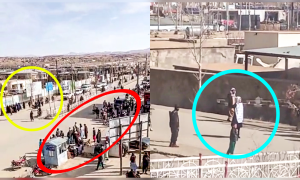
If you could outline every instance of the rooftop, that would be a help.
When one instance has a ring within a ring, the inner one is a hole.
[[[280,34],[300,34],[300,31],[244,31],[244,33],[266,33],[271,34],[269,33]]]
[[[232,69],[240,69],[244,70],[245,68],[246,67],[242,64],[228,63],[203,63],[202,66],[202,70],[207,71],[212,71],[219,72]],[[260,66],[248,66],[248,71],[253,72],[263,72],[280,71],[284,71],[281,69],[271,68],[267,68]],[[188,66],[174,65],[175,69],[190,70],[197,70],[198,68],[194,66]]]
[[[193,43],[185,42],[181,42],[171,41],[165,40],[167,41],[150,41],[150,50],[159,49],[186,49],[193,48]],[[214,48],[212,47],[219,48],[231,48],[234,46],[230,46],[226,45],[227,46],[221,45],[216,45],[213,43],[214,45],[208,45],[212,43],[208,41],[204,41],[202,44],[202,47],[205,48]],[[195,45],[196,47],[200,47],[198,46],[201,44],[197,43]]]
[[[56,137],[56,138],[51,139],[46,142],[48,143],[56,146],[61,145],[61,144],[66,142],[66,139],[60,137]]]
[[[32,74],[43,73],[45,73],[41,71],[29,70],[23,70],[23,71],[16,73],[19,74]],[[13,73],[15,71],[1,71],[0,74],[8,75]]]

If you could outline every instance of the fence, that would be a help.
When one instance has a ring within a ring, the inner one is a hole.
[[[233,164],[228,164],[226,161],[225,164],[204,166],[183,167],[177,168],[159,169],[155,169],[150,171],[151,178],[294,178],[299,177],[300,167],[300,160],[292,160],[290,161],[281,161],[263,162],[255,163]]]
[[[201,152],[198,157],[177,158],[167,159],[151,159],[150,162],[151,171],[154,170],[161,170],[175,168],[187,167],[204,166],[220,165],[224,166],[226,162],[230,165],[233,164],[243,164],[254,163],[267,162],[284,161],[288,161],[299,160],[300,158],[300,151],[285,151],[283,152],[262,152],[248,158],[240,159],[229,159],[218,156],[203,156],[202,157]]]

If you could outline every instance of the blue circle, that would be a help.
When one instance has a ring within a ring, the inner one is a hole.
[[[249,71],[238,69],[232,69],[230,70],[223,71],[221,72],[216,74],[208,79],[201,87],[197,93],[193,103],[192,112],[192,116],[193,124],[195,131],[197,135],[200,140],[205,146],[207,148],[214,153],[222,157],[232,159],[240,159],[247,158],[254,155],[258,153],[268,146],[270,142],[271,142],[275,135],[279,125],[280,115],[280,109],[278,100],[275,93],[269,84],[262,78],[256,74]],[[196,109],[199,97],[207,85],[217,78],[224,75],[228,74],[232,74],[233,73],[245,74],[251,76],[260,81],[260,82],[266,86],[266,87],[270,92],[273,98],[275,104],[276,112],[276,120],[274,128],[270,136],[264,144],[260,147],[254,151],[246,154],[240,155],[228,155],[220,152],[216,150],[207,143],[204,139],[200,133],[197,125],[196,116]]]

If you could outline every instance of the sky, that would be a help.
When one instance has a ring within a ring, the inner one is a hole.
[[[74,53],[88,53],[110,51],[124,51],[146,49],[150,47],[149,35],[150,33],[149,26],[150,22],[149,15],[149,2],[136,2],[132,3],[120,2],[116,3],[112,2],[93,2],[83,1],[86,3],[78,2],[6,2],[0,2],[0,56],[29,56],[33,55],[38,56]]]

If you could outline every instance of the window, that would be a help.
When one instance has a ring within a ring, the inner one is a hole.
[[[49,152],[49,156],[52,157],[54,157],[54,151],[47,151]]]

